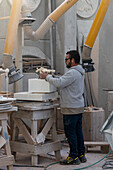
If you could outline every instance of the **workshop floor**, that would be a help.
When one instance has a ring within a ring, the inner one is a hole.
[[[31,167],[31,159],[29,155],[25,155],[23,154],[17,153],[16,159],[14,167],[14,170],[77,170],[81,169],[96,170],[103,170],[102,165],[108,160],[113,160],[113,157],[110,154],[109,157],[111,156],[111,159],[105,158],[105,159],[96,164],[94,163],[99,162],[97,161],[101,160],[101,159],[107,155],[100,152],[98,147],[95,148],[91,149],[86,153],[87,161],[86,163],[82,163],[79,165],[69,165],[67,166],[61,165],[55,161],[54,152],[52,153],[48,153],[48,155],[41,155],[39,158],[39,163],[37,167]],[[61,151],[61,155],[62,159],[65,159],[67,157],[69,150],[69,148],[64,146],[62,150]],[[6,170],[6,168],[5,167],[1,167],[0,170]],[[82,168],[85,167],[92,165],[90,164],[94,164],[93,166],[86,168]],[[113,170],[113,161],[112,163],[112,168]],[[110,167],[108,168],[108,167],[105,169],[111,169]]]
[[[48,153],[48,155],[41,155],[39,158],[39,167],[30,167],[30,165],[31,161],[30,156],[17,153],[16,161],[15,163],[14,170],[74,170],[82,168],[90,165],[93,164],[98,161],[102,159],[106,154],[102,154],[99,150],[96,150],[99,148],[93,148],[93,152],[92,149],[87,153],[86,154],[87,159],[87,163],[83,163],[79,165],[69,165],[67,166],[61,165],[58,163],[54,164],[52,163],[55,163],[54,151],[53,153]],[[102,166],[106,161],[106,159],[103,160],[97,164],[93,166],[88,168],[88,170],[102,170]],[[62,150],[61,151],[61,155],[64,160],[67,156],[69,151],[69,148],[64,146]],[[1,170],[7,170],[3,168],[2,168]],[[85,169],[87,169],[86,167]],[[49,165],[51,166],[48,166]]]

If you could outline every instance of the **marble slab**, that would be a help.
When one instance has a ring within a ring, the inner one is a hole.
[[[24,92],[19,92],[21,93],[14,93],[14,97],[18,100],[22,100],[35,101],[43,101],[54,100],[58,98],[58,93],[56,92],[43,94],[39,93]]]

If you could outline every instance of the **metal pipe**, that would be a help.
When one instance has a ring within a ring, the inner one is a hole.
[[[15,44],[16,37],[17,33],[18,27],[20,16],[21,8],[22,4],[22,0],[13,0],[11,11],[10,17],[9,20],[8,28],[6,38],[4,50],[3,57],[3,67],[5,68],[9,68],[10,72],[9,70],[9,83],[12,83],[18,80],[24,76],[21,74],[20,74],[19,70],[16,70],[15,66],[14,66],[12,57]]]
[[[46,34],[53,24],[54,23],[69,9],[79,0],[67,0],[64,2],[49,15],[42,24],[36,31],[37,32],[34,32],[31,25],[30,24],[26,24],[24,25],[24,29],[26,36],[30,39],[34,41],[36,41],[40,39]]]
[[[91,28],[87,38],[85,42],[85,45],[91,48],[93,47],[95,40],[99,31],[105,16],[109,6],[111,0],[102,0],[100,4],[99,8],[96,15]]]
[[[52,31],[53,29],[53,67],[56,71],[56,24],[53,24]],[[56,7],[56,0],[52,0],[52,10],[54,11]]]
[[[74,5],[78,0],[68,0],[64,1],[58,8],[55,8],[57,9],[53,11],[49,16],[50,20],[52,20],[52,22],[56,22],[62,15]]]
[[[50,49],[51,63],[51,68],[53,68],[53,40],[52,27],[50,29]],[[49,15],[52,11],[52,7],[51,0],[48,0],[48,9]]]
[[[20,18],[20,14],[21,10],[22,0],[13,0],[11,11],[9,22],[8,27],[6,38],[4,50],[4,54],[7,54],[12,55],[13,53],[14,46],[15,44],[15,40],[17,32],[19,20]]]

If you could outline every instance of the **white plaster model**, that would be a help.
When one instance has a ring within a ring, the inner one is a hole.
[[[48,82],[43,79],[29,79],[28,82],[28,92],[34,92],[45,93],[49,93],[57,91],[56,90],[55,86],[54,86]]]
[[[18,100],[22,100],[35,101],[45,101],[54,100],[58,98],[58,93],[56,92],[45,94],[34,93],[26,92],[22,92],[18,93],[14,93],[14,97]]]
[[[42,0],[26,0],[27,4],[28,4],[30,11],[32,12],[37,9],[41,1]],[[11,6],[12,4],[12,0],[8,0],[8,1],[10,4]],[[25,1],[25,0],[22,0],[24,1]]]
[[[77,14],[81,17],[86,18],[90,17],[95,13],[98,6],[98,0],[81,0],[77,2]]]

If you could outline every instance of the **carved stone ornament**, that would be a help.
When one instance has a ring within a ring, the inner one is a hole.
[[[41,1],[42,0],[22,0],[25,1],[28,5],[31,12],[32,12],[37,9]],[[12,5],[12,1],[14,0],[8,0],[9,4]]]
[[[80,17],[87,18],[91,17],[96,11],[96,10],[98,6],[98,0],[79,0],[77,3],[77,13]]]

